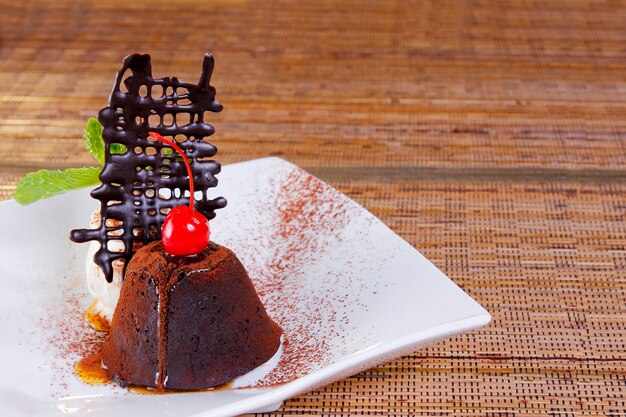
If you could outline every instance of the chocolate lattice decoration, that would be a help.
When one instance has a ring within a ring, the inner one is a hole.
[[[162,223],[171,208],[189,203],[189,184],[184,163],[172,148],[147,136],[150,130],[178,143],[191,163],[196,194],[195,208],[209,219],[215,218],[215,210],[226,206],[226,200],[221,197],[210,199],[207,194],[208,189],[217,185],[216,175],[221,169],[219,162],[209,159],[217,153],[217,147],[203,139],[214,133],[214,127],[205,122],[206,112],[220,112],[223,106],[215,100],[215,89],[209,84],[214,65],[213,56],[207,53],[204,57],[201,76],[197,85],[179,82],[176,77],[153,79],[151,71],[151,60],[149,55],[132,54],[124,59],[122,68],[117,74],[109,100],[109,106],[101,110],[98,118],[103,127],[102,135],[105,143],[105,164],[100,175],[102,185],[91,192],[91,196],[101,202],[100,228],[72,230],[71,239],[76,242],[99,241],[101,246],[93,258],[102,269],[108,281],[113,281],[113,260],[124,259],[124,268],[132,256],[137,245],[160,239]],[[123,78],[129,68],[132,75]],[[111,249],[117,245],[122,252]]]

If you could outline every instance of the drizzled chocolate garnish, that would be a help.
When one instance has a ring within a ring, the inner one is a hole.
[[[102,135],[105,143],[105,162],[100,178],[102,185],[91,192],[91,196],[101,202],[99,228],[73,230],[70,237],[74,242],[99,241],[100,247],[93,259],[102,269],[108,281],[112,281],[113,271],[112,262],[121,258],[127,266],[137,244],[144,244],[161,238],[161,225],[171,208],[189,203],[189,183],[184,163],[172,148],[148,136],[150,130],[178,143],[191,163],[195,188],[196,209],[210,219],[216,216],[214,210],[225,207],[227,201],[221,197],[210,199],[207,194],[208,189],[217,185],[216,175],[221,171],[220,163],[211,159],[217,152],[217,147],[203,139],[214,133],[214,127],[205,122],[208,112],[221,112],[222,106],[215,98],[216,90],[209,84],[214,65],[213,55],[207,53],[204,57],[201,76],[197,85],[180,82],[176,77],[152,78],[150,55],[133,54],[125,58],[121,69],[117,74],[109,100],[109,106],[99,112],[98,118],[103,127]],[[121,252],[110,249],[121,245]]]

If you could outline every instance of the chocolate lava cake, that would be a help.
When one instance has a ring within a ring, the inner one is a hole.
[[[117,73],[108,106],[99,112],[105,163],[99,176],[102,184],[90,194],[100,202],[100,223],[94,228],[72,230],[71,239],[76,242],[97,241],[99,248],[92,257],[108,282],[113,281],[114,262],[124,262],[123,277],[119,298],[112,317],[110,333],[102,351],[102,361],[109,375],[122,386],[132,385],[174,390],[192,390],[205,389],[228,382],[252,370],[272,358],[280,347],[281,330],[268,316],[244,267],[231,250],[211,242],[209,222],[227,203],[223,197],[210,198],[208,190],[216,185],[221,166],[213,157],[218,149],[206,140],[215,130],[205,119],[208,113],[221,112],[222,106],[215,98],[216,90],[209,84],[215,60],[211,54],[205,54],[198,84],[184,83],[173,77],[153,78],[150,55],[133,54],[125,58],[122,69]]]
[[[252,370],[270,359],[279,350],[281,330],[268,316],[242,264],[231,250],[213,243],[197,256],[175,257],[165,252],[161,241],[155,241],[137,251],[128,265],[118,304],[113,316],[110,336],[103,349],[103,362],[110,376],[122,386],[135,385],[174,390],[189,390],[204,389],[225,383]]]

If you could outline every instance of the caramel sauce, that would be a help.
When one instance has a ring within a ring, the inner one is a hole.
[[[75,368],[76,375],[84,382],[91,385],[105,385],[112,382],[111,378],[108,375],[106,370],[102,365],[102,353],[98,351],[98,353],[90,355],[81,359],[80,361],[76,363]]]
[[[210,392],[221,391],[231,389],[234,383],[231,380],[230,382],[216,386],[211,388],[200,390],[172,390],[164,389],[162,390],[140,386],[128,386],[127,389],[133,392],[144,395],[152,395],[175,394],[195,393],[202,392]]]
[[[127,386],[126,389],[135,393],[141,394],[144,395],[157,395],[168,394],[171,393],[165,390],[159,390],[142,386]]]
[[[110,324],[106,318],[98,312],[94,311],[98,300],[94,300],[94,301],[86,311],[84,316],[86,320],[93,329],[100,332],[110,332]]]

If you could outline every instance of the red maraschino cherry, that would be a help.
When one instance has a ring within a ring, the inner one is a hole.
[[[186,256],[198,254],[208,247],[210,232],[208,221],[204,215],[194,210],[194,189],[193,176],[190,164],[182,149],[175,143],[154,132],[149,132],[149,135],[157,140],[170,146],[176,150],[181,156],[185,164],[189,178],[190,186],[189,185],[190,199],[189,206],[179,206],[172,208],[166,217],[162,226],[162,240],[165,251],[171,255],[180,256]]]

